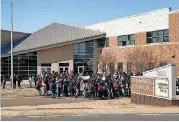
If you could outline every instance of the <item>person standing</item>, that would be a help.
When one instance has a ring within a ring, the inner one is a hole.
[[[42,87],[43,87],[44,93],[44,97],[45,97],[49,96],[47,94],[47,85],[44,83]]]
[[[34,80],[35,86],[36,86],[38,79],[37,75],[34,76]]]
[[[3,77],[0,73],[1,79],[1,88],[3,85]]]
[[[4,75],[2,76],[1,77],[1,88],[2,86],[4,90],[5,89],[6,81],[6,79]]]
[[[61,93],[61,80],[58,75],[56,81],[57,93],[57,97],[60,97]]]
[[[50,85],[50,89],[52,92],[52,99],[56,99],[56,86],[55,81],[56,80],[52,79]]]
[[[79,96],[80,92],[80,78],[78,76],[77,82],[76,80],[75,87],[76,93],[74,98],[72,99],[75,100],[75,98],[77,98]]]
[[[38,96],[37,96],[39,99],[42,93],[41,89],[42,83],[41,79],[39,77],[36,88],[38,93]]]
[[[96,89],[94,84],[91,80],[90,85],[90,95],[93,100],[95,100],[95,89]]]
[[[18,84],[19,90],[21,87],[21,83],[22,79],[20,75],[18,77]]]
[[[63,88],[64,96],[67,97],[68,97],[68,83],[66,75],[63,81]]]
[[[14,73],[13,82],[13,88],[16,89],[16,84],[17,78],[15,74]]]
[[[33,74],[31,77],[32,83],[36,84],[35,83],[35,78]]]
[[[33,77],[29,76],[29,87],[32,88],[32,78]]]

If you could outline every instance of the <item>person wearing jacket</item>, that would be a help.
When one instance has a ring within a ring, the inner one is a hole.
[[[21,76],[19,74],[17,81],[18,81],[18,85],[19,89],[21,88],[21,84],[22,80]]]
[[[61,93],[62,85],[61,81],[62,83],[62,79],[58,78],[60,77],[58,75],[56,81],[57,93],[57,97],[60,97]]]
[[[39,77],[36,87],[38,94],[37,98],[38,97],[39,99],[42,93],[41,89],[42,83],[41,79]]]
[[[55,79],[53,77],[50,84],[50,89],[52,93],[52,99],[56,99],[56,88]]]

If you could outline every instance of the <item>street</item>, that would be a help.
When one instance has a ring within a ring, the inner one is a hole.
[[[143,114],[139,115],[96,115],[78,116],[53,116],[49,117],[41,116],[29,116],[23,117],[25,116],[13,117],[6,117],[2,118],[2,121],[179,121],[179,114],[162,114],[164,115],[156,114]]]

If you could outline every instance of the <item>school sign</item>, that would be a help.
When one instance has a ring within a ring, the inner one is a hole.
[[[143,76],[132,76],[131,81],[131,100],[133,103],[137,103],[155,105],[175,105],[179,106],[179,100],[177,99],[176,98],[176,66],[174,65],[165,65],[167,66],[157,68],[143,73]]]

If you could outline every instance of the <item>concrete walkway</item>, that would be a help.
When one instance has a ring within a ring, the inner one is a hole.
[[[40,97],[42,98],[32,97],[20,97],[18,98],[3,98],[1,104],[2,102],[2,107],[18,106],[22,106],[29,105],[33,106],[40,105],[58,104],[63,103],[72,103],[79,102],[88,101],[83,98],[81,97],[79,98],[75,98],[77,99],[73,100],[73,97],[62,97],[55,99],[50,98],[46,98]]]

